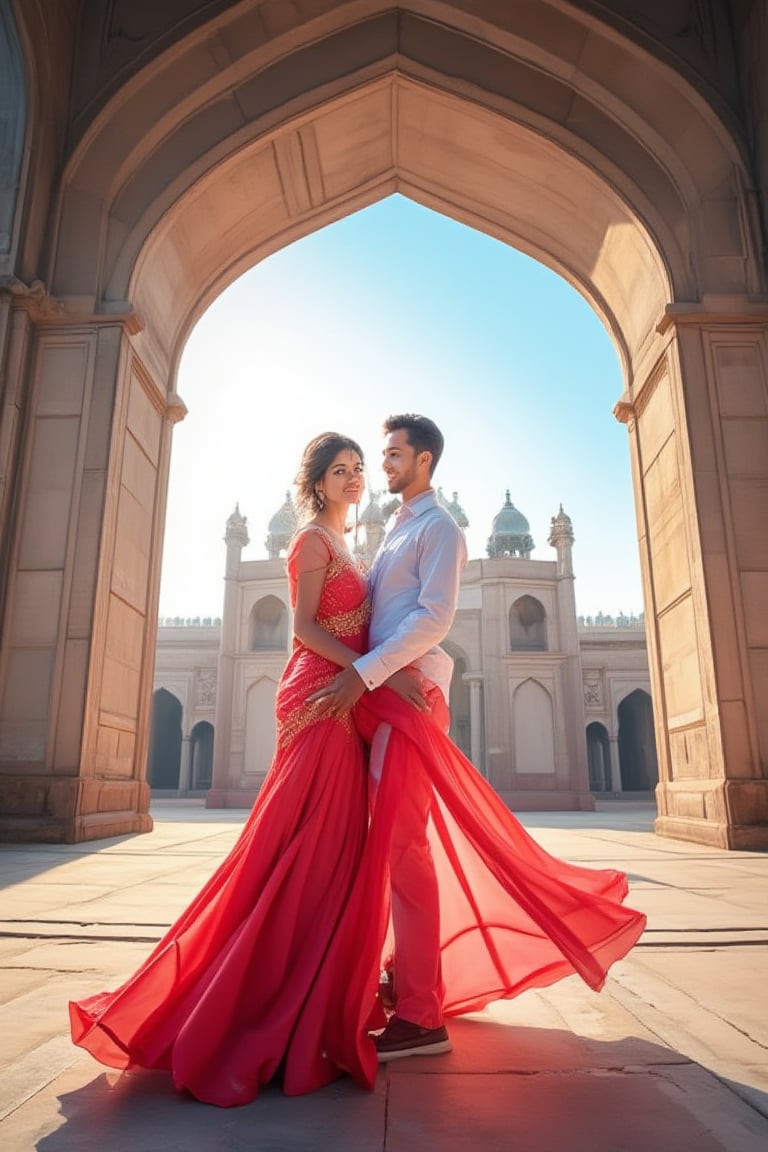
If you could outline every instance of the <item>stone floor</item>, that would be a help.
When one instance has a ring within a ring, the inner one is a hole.
[[[154,803],[155,830],[149,835],[74,846],[0,845],[1,930],[0,935],[0,1147],[5,1152],[236,1152],[246,1149],[280,1152],[478,1152],[765,1152],[768,1136],[768,855],[724,852],[656,837],[652,831],[653,810],[646,805],[613,804],[596,813],[524,814],[523,823],[550,852],[588,865],[621,867],[631,875],[631,902],[649,916],[648,930],[629,958],[616,965],[602,994],[591,993],[576,977],[452,1022],[453,1054],[406,1060],[382,1068],[373,1094],[343,1080],[311,1096],[291,1100],[270,1088],[252,1106],[231,1110],[212,1109],[177,1093],[162,1073],[117,1074],[102,1068],[68,1042],[66,1001],[113,985],[132,970],[233,843],[245,813],[207,811],[197,802],[162,801]]]

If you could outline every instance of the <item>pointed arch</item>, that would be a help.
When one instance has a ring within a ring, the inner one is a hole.
[[[182,742],[182,704],[174,694],[163,688],[158,688],[153,695],[151,715],[148,760],[148,780],[151,788],[161,790],[177,790],[179,786]]]
[[[509,612],[509,642],[511,651],[531,652],[536,651],[543,652],[547,650],[547,620],[545,608],[541,602],[533,596],[527,594],[518,598],[511,606]]]
[[[288,643],[288,615],[286,607],[281,599],[270,594],[260,598],[252,608],[249,621],[249,650],[254,651],[286,651]]]

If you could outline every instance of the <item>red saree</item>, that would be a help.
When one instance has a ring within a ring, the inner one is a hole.
[[[593,988],[600,989],[611,964],[630,949],[644,929],[645,916],[621,905],[628,887],[623,873],[578,867],[550,857],[525,831],[492,789],[441,730],[443,699],[434,689],[432,715],[421,713],[385,687],[363,697],[353,712],[358,730],[368,741],[379,722],[393,726],[370,822],[368,818],[367,779],[360,738],[349,720],[313,722],[302,701],[338,670],[300,645],[292,656],[277,692],[278,744],[274,762],[254,808],[231,854],[133,977],[117,990],[69,1005],[73,1040],[107,1065],[170,1069],[175,1083],[204,1101],[228,1107],[254,1100],[261,1086],[279,1073],[286,1094],[310,1092],[345,1072],[370,1089],[376,1079],[377,1057],[366,1028],[384,1022],[375,997],[389,926],[388,860],[400,793],[414,772],[426,773],[435,793],[429,832],[440,888],[442,959],[446,1014],[458,1014],[577,973]],[[364,647],[367,605],[362,580],[354,565],[327,540],[331,557],[320,607],[320,621],[357,651]],[[295,548],[289,557],[290,584],[295,588]]]
[[[357,1035],[347,1028],[335,1046],[337,1064],[319,1057],[304,1038],[321,1027],[304,1005],[314,985],[326,982],[327,952],[354,886],[364,848],[368,818],[367,781],[362,744],[350,717],[314,722],[303,701],[336,674],[338,667],[297,644],[279,684],[276,701],[277,747],[272,766],[235,847],[137,972],[119,989],[70,1004],[71,1038],[105,1065],[168,1069],[177,1085],[206,1102],[228,1107],[254,1100],[260,1087],[280,1072],[286,1092],[300,1094],[323,1086],[356,1061]],[[369,610],[364,581],[355,564],[322,532],[330,556],[317,619],[357,652],[365,650]],[[344,957],[335,956],[331,982],[344,980],[359,960],[355,949]],[[299,534],[289,554],[288,569],[293,597],[298,556],[306,533]]]

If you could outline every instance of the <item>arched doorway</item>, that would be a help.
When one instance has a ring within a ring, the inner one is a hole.
[[[610,752],[610,740],[607,730],[604,725],[598,722],[588,723],[586,731],[589,780],[589,789],[594,792],[613,791]]]
[[[151,788],[155,790],[178,790],[181,764],[182,734],[182,706],[179,700],[171,693],[161,688],[156,691],[153,697],[148,759],[148,777]]]
[[[0,767],[13,784],[27,773],[70,797],[54,829],[40,803],[45,835],[78,838],[147,828],[146,765],[159,560],[172,425],[185,411],[174,387],[179,356],[195,319],[227,284],[270,251],[395,191],[519,247],[556,270],[583,293],[608,327],[624,367],[625,391],[615,410],[629,432],[647,602],[651,672],[661,737],[658,831],[730,847],[768,846],[768,786],[760,767],[768,757],[766,643],[761,621],[765,545],[750,528],[768,512],[765,395],[768,322],[758,220],[747,203],[758,172],[748,155],[738,93],[727,88],[737,62],[698,83],[680,37],[646,35],[642,5],[631,6],[632,19],[543,0],[533,20],[525,6],[502,17],[492,1],[373,6],[320,3],[309,18],[295,5],[278,24],[254,20],[257,1],[215,5],[180,23],[164,0],[125,37],[93,0],[84,0],[76,23],[44,27],[35,9],[16,5],[38,107],[52,111],[28,130],[35,173],[14,216],[23,223],[3,353],[25,419],[7,427],[15,512],[3,521],[4,634],[0,676]],[[68,68],[59,61],[70,49],[79,61],[70,101]],[[725,19],[715,43],[735,51]],[[69,124],[52,109],[72,108]],[[746,39],[746,15],[733,24]],[[690,777],[691,750],[701,774]]]
[[[196,792],[207,791],[211,786],[212,781],[214,730],[212,723],[205,721],[201,721],[194,725],[190,735],[190,751],[191,763],[190,782],[191,790]]]
[[[641,689],[636,689],[620,702],[618,709],[619,732],[618,739],[622,791],[652,791],[658,783],[658,765],[656,752],[652,703],[649,694]]]
[[[454,666],[451,680],[449,704],[451,719],[451,723],[449,733],[451,738],[458,746],[468,759],[472,758],[471,716],[470,703],[470,688],[465,679],[467,668],[466,658],[451,651],[454,662]]]

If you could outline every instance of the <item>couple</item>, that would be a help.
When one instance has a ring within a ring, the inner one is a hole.
[[[442,436],[431,420],[405,414],[385,422],[384,468],[389,486],[404,501],[365,582],[343,539],[347,509],[363,495],[363,457],[355,442],[332,433],[319,436],[306,448],[297,480],[298,499],[312,517],[291,542],[287,563],[294,618],[294,648],[276,694],[277,746],[272,766],[237,843],[212,877],[134,975],[121,988],[70,1005],[72,1038],[108,1066],[168,1069],[178,1087],[209,1103],[230,1107],[255,1100],[261,1086],[277,1078],[290,1096],[312,1091],[345,1073],[371,1089],[379,1061],[451,1049],[443,1019],[576,973],[598,990],[611,964],[630,949],[644,929],[645,917],[621,904],[628,887],[621,872],[581,868],[552,858],[534,842],[447,736],[450,659],[436,645],[450,630],[466,551],[456,523],[437,504],[429,482],[442,450]],[[394,1013],[389,1016],[378,984],[382,967],[388,970]]]

